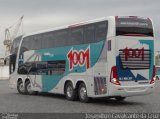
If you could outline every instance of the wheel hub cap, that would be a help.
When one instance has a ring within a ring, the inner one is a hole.
[[[86,96],[87,94],[86,88],[82,87],[80,90],[80,95],[83,100]]]
[[[73,92],[72,86],[71,88],[70,85],[67,89],[67,93],[68,97],[71,97]]]
[[[24,92],[24,87],[22,82],[19,87],[20,91],[23,92]]]

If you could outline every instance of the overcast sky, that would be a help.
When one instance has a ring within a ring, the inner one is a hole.
[[[48,29],[53,27],[66,25],[84,21],[109,16],[114,16],[121,15],[119,16],[127,15],[134,16],[132,15],[148,17],[152,18],[154,23],[156,35],[156,40],[155,44],[156,48],[155,51],[160,50],[160,0],[0,0],[0,53],[1,57],[4,56],[5,47],[3,46],[4,34],[5,29],[15,23],[20,17],[20,16],[24,15],[23,24],[23,29],[24,33],[28,33],[36,31]]]

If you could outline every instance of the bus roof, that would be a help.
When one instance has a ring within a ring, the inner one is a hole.
[[[86,21],[73,24],[62,26],[49,29],[45,30],[43,30],[36,32],[28,33],[23,35],[23,38],[29,36],[40,34],[49,32],[53,31],[60,30],[68,28],[73,28],[78,26],[85,25],[92,23],[103,21],[111,19],[112,20],[116,18],[116,17],[119,18],[131,18],[132,17],[143,18],[145,17],[133,16],[108,16],[110,17],[105,17],[97,19],[91,20]]]
[[[73,28],[78,26],[85,25],[96,22],[98,22],[106,20],[116,18],[113,16],[109,16],[111,17],[105,17],[97,19],[85,21],[86,22],[81,22],[73,24],[62,26],[49,29],[36,32],[28,33],[23,36],[24,37],[35,35],[43,33],[45,33],[58,30],[69,28]]]

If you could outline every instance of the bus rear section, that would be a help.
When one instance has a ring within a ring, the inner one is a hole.
[[[111,82],[110,95],[113,96],[119,96],[123,97],[141,95],[150,94],[152,91],[153,93],[155,78],[154,55],[154,41],[152,24],[150,19],[141,18],[135,17],[116,17],[116,34],[115,38],[116,44],[115,48],[116,50],[116,64],[111,69],[111,74],[110,84]]]

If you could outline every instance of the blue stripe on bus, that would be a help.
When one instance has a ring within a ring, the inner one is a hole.
[[[45,92],[51,91],[58,83],[63,77],[68,75],[72,73],[79,73],[86,72],[86,66],[84,65],[83,67],[77,66],[78,67],[73,67],[72,71],[69,70],[69,62],[67,58],[67,54],[70,50],[72,47],[74,51],[75,50],[80,51],[78,50],[83,50],[85,51],[89,46],[90,48],[90,68],[94,66],[98,60],[101,54],[104,44],[105,40],[104,40],[97,43],[87,44],[83,44],[79,45],[69,46],[58,48],[53,48],[37,50],[36,53],[40,55],[41,55],[42,62],[43,61],[48,61],[65,60],[66,62],[65,73],[60,75],[42,75],[42,91]]]
[[[154,59],[153,61],[154,57],[154,44],[153,40],[140,40],[138,41],[142,44],[145,44],[149,46],[149,48],[151,51],[151,62],[149,72],[149,80],[153,79],[152,78],[153,71]]]

